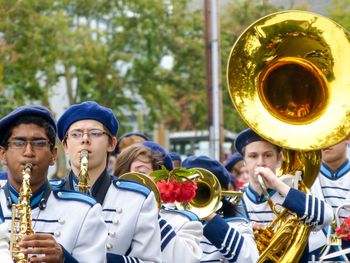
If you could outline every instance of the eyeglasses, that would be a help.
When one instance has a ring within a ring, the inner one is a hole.
[[[8,147],[14,149],[25,149],[29,143],[33,149],[41,150],[47,147],[52,144],[48,141],[50,140],[42,139],[38,139],[30,141],[16,139],[14,140],[8,141]]]
[[[101,130],[97,129],[93,129],[91,130],[86,131],[80,130],[73,130],[68,133],[66,137],[68,137],[74,139],[80,139],[85,135],[83,134],[87,134],[89,138],[99,138],[106,134],[107,135],[109,134]]]

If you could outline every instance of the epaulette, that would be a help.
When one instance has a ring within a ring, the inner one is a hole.
[[[180,210],[165,208],[166,209],[162,209],[166,212],[175,213],[180,214],[186,217],[191,221],[199,221],[199,219],[197,215],[190,211],[184,210]]]
[[[75,201],[85,202],[91,206],[95,205],[96,203],[95,199],[94,199],[91,197],[82,193],[76,191],[64,190],[53,190],[54,196],[58,199],[62,200]]]
[[[0,180],[7,180],[7,172],[0,172]]]
[[[242,217],[230,217],[232,218],[227,218],[223,219],[228,223],[229,222],[240,222],[244,221],[243,222],[248,224],[249,222],[250,221],[246,218]]]
[[[49,180],[50,185],[54,188],[60,188],[65,184],[66,180],[66,178],[62,178],[60,179],[55,179]]]
[[[118,189],[119,189],[127,190],[139,193],[145,196],[146,198],[150,194],[151,190],[145,186],[137,182],[129,180],[121,179],[116,179],[112,181],[113,185]]]

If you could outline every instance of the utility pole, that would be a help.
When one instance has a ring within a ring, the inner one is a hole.
[[[223,152],[222,148],[223,142],[223,132],[222,109],[221,75],[221,71],[219,51],[219,37],[218,30],[219,32],[218,4],[218,0],[205,0],[205,34],[206,56],[206,72],[208,92],[208,108],[210,143],[210,157],[220,161],[223,159]]]

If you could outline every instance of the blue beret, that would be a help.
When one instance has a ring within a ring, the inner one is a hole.
[[[221,163],[217,161],[206,156],[190,156],[183,161],[182,166],[186,168],[203,168],[210,171],[211,172],[217,177],[222,187],[226,188],[227,190],[231,176],[230,174]]]
[[[46,108],[42,106],[32,105],[30,106],[25,106],[19,107],[17,108],[7,115],[0,120],[0,141],[2,141],[2,137],[5,133],[6,130],[19,118],[23,116],[37,116],[41,117],[47,121],[54,127],[55,131],[57,131],[57,129],[55,121],[50,111]]]
[[[181,157],[178,153],[174,152],[172,152],[168,153],[168,154],[173,161],[175,161],[176,160],[181,162],[181,160],[182,162]]]
[[[95,120],[103,124],[110,131],[113,136],[116,136],[119,126],[118,122],[112,110],[109,108],[104,107],[93,101],[87,101],[80,104],[75,104],[70,106],[63,114],[59,119],[57,123],[58,133],[58,138],[62,141],[67,131],[72,124],[78,121],[83,120]]]
[[[173,169],[173,165],[172,160],[168,154],[166,152],[164,148],[157,143],[152,141],[144,141],[146,142],[141,142],[141,145],[143,145],[148,148],[153,152],[161,154],[163,157],[163,164],[168,171],[174,170]]]
[[[243,155],[242,150],[245,146],[253,142],[258,141],[267,141],[264,139],[253,131],[253,130],[249,128],[240,132],[236,139],[235,143],[235,147],[238,152],[242,155]]]
[[[229,157],[225,165],[225,167],[228,171],[232,171],[233,168],[238,162],[243,161],[243,158],[241,154],[237,152],[234,153],[234,154]]]
[[[124,138],[127,138],[133,136],[137,136],[142,138],[146,141],[150,141],[150,138],[144,134],[139,132],[129,132],[127,133],[126,133],[119,137],[115,148],[114,153],[118,154],[119,152],[120,154],[119,146],[120,148],[120,144]]]

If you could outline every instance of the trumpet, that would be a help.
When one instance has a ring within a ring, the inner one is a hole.
[[[201,220],[221,208],[222,205],[221,200],[223,196],[230,197],[230,202],[235,204],[239,203],[242,197],[243,193],[238,191],[230,191],[222,190],[220,183],[216,176],[209,171],[205,169],[201,168],[195,168],[198,173],[196,176],[197,178],[197,187],[196,194],[192,201],[183,203],[177,202],[175,203],[178,210],[187,210],[192,212],[197,215]]]
[[[18,204],[12,204],[12,214],[11,231],[10,248],[10,252],[14,262],[19,263],[28,263],[28,255],[23,253],[23,248],[19,246],[19,243],[25,235],[29,235],[33,234],[31,213],[30,200],[32,193],[30,185],[30,175],[32,168],[32,163],[27,163],[22,173],[23,177],[22,183],[19,194]]]
[[[83,193],[88,193],[90,187],[88,184],[89,177],[88,172],[88,151],[86,150],[82,150],[80,153],[80,171],[78,177],[79,181],[78,186],[79,191]]]
[[[124,174],[119,177],[121,179],[134,181],[146,186],[147,187],[154,193],[158,208],[158,210],[160,209],[161,205],[161,198],[160,193],[156,184],[149,176],[141,173],[135,172],[129,172]]]

